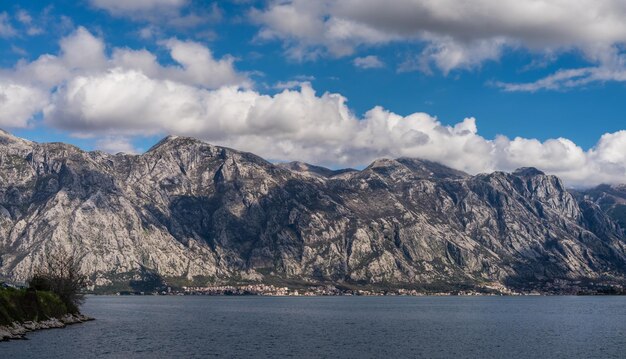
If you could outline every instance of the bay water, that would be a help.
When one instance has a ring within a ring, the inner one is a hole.
[[[626,297],[572,297],[562,296],[502,297],[222,297],[197,296],[90,296],[81,310],[86,314],[95,317],[94,321],[64,328],[28,333],[28,340],[0,343],[0,358],[203,358],[208,357],[281,358],[285,357],[304,358],[506,358],[510,357],[555,358],[626,358]]]

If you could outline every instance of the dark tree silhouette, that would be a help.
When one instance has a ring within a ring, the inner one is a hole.
[[[72,313],[79,313],[79,306],[84,302],[84,296],[81,291],[87,285],[87,277],[81,270],[81,258],[74,253],[69,253],[62,250],[54,253],[47,253],[45,264],[35,272],[29,283],[30,288],[38,290],[46,290],[55,293],[63,302],[66,306],[68,311]]]

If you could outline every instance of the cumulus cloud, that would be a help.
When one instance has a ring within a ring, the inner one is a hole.
[[[485,61],[498,60],[506,49],[524,49],[540,56],[571,51],[582,54],[594,67],[575,70],[571,75],[582,78],[564,80],[565,73],[558,73],[530,84],[499,84],[505,89],[511,91],[530,91],[578,86],[595,81],[623,81],[626,68],[621,52],[626,42],[626,5],[620,0],[583,0],[579,1],[543,0],[518,1],[514,0],[481,0],[473,1],[443,0],[439,1],[413,0],[400,0],[389,2],[374,0],[324,0],[312,2],[304,0],[277,0],[268,2],[266,6],[250,11],[250,19],[261,26],[257,38],[267,40],[277,39],[283,42],[288,55],[299,60],[313,58],[326,54],[333,56],[348,56],[361,47],[401,42],[416,44],[416,55],[401,64],[400,71],[418,70],[430,73],[433,65],[445,74],[455,69],[466,69],[478,67]],[[582,76],[575,72],[585,72]]]
[[[19,128],[28,127],[29,121],[32,117],[33,113],[37,112],[47,104],[48,93],[38,88],[26,85],[13,83],[10,81],[0,79],[0,126]]]
[[[214,88],[225,85],[234,85],[246,87],[251,86],[251,82],[246,75],[236,71],[233,58],[229,56],[219,59],[215,58],[211,50],[199,43],[191,41],[183,41],[173,38],[162,43],[175,64],[164,66],[157,61],[156,55],[144,49],[138,50],[126,48],[112,48],[112,56],[108,57],[105,51],[106,47],[102,39],[95,36],[83,27],[79,27],[71,34],[60,41],[61,52],[57,55],[45,54],[40,56],[32,62],[19,61],[12,70],[0,70],[0,78],[11,78],[15,81],[28,82],[51,87],[77,75],[109,70],[118,67],[135,69],[151,76],[166,79],[170,79],[209,88]]]
[[[287,51],[287,55],[294,59],[300,60],[314,58],[322,55],[322,50],[333,56],[346,56],[352,54],[357,46],[364,44],[371,45],[390,41],[393,37],[385,33],[359,23],[333,17],[328,17],[330,2],[326,1],[315,1],[295,0],[286,2],[278,1],[271,2],[269,7],[262,10],[254,9],[250,11],[249,17],[253,22],[262,26],[256,37],[261,40],[271,40],[278,39],[284,41]]]
[[[360,118],[350,111],[343,96],[330,93],[316,94],[310,85],[304,85],[298,90],[286,90],[271,96],[248,90],[230,87],[208,90],[167,80],[153,79],[137,71],[117,69],[97,76],[75,78],[59,90],[44,116],[49,125],[74,131],[130,136],[171,133],[198,137],[210,142],[256,153],[274,160],[299,160],[331,166],[363,166],[380,157],[419,157],[439,162],[472,173],[514,169],[523,166],[534,166],[563,177],[569,185],[581,186],[609,182],[622,182],[626,173],[626,131],[604,135],[595,147],[586,152],[570,140],[561,138],[544,141],[521,138],[509,139],[501,135],[492,141],[479,135],[475,119],[468,118],[454,125],[445,125],[424,112],[401,116],[377,106]]]
[[[353,60],[353,64],[357,67],[364,69],[383,68],[385,65],[377,56],[373,55],[367,55],[369,56],[362,57],[358,57]]]
[[[191,84],[199,87],[212,89],[227,85],[246,87],[251,87],[251,81],[244,75],[235,70],[234,61],[230,56],[217,60],[209,49],[198,43],[171,39],[163,43],[164,48],[168,51],[175,64],[164,66],[158,62],[155,55],[145,50],[134,50],[126,48],[114,48],[110,57],[106,55],[104,41],[81,27],[60,41],[60,54],[45,54],[30,62],[20,60],[13,68],[0,70],[0,125],[7,127],[23,127],[28,125],[30,119],[48,104],[48,99],[57,87],[82,76],[92,76],[113,71],[118,68],[133,70],[161,80],[168,80],[183,84]]]
[[[75,69],[98,69],[104,67],[106,62],[106,57],[104,53],[105,46],[102,40],[96,37],[84,28],[80,26],[74,33],[60,41],[60,45],[62,52],[63,62],[70,70]]]
[[[276,83],[276,84],[272,86],[275,89],[281,90],[297,88],[304,86],[306,86],[310,84],[310,82],[306,81],[292,80],[288,80],[290,81],[280,81]]]
[[[360,165],[382,156],[419,156],[439,161],[474,172],[490,168],[491,156],[485,156],[491,149],[490,142],[477,135],[474,119],[467,119],[454,126],[444,126],[431,116],[421,113],[403,117],[377,107],[368,112],[363,118],[358,118],[348,110],[344,96],[328,93],[318,96],[309,85],[303,85],[300,90],[286,90],[273,96],[264,95],[255,91],[224,87],[214,90],[203,89],[166,80],[153,79],[137,71],[116,69],[105,74],[88,77],[78,77],[69,82],[56,93],[52,104],[45,112],[46,121],[53,126],[74,131],[132,135],[171,133],[199,137],[208,141],[258,153],[272,159],[297,159],[332,165]]]
[[[233,66],[234,59],[231,57],[226,57],[219,60],[215,59],[211,51],[206,47],[198,43],[190,41],[182,41],[175,39],[171,39],[165,42],[165,45],[170,52],[172,59],[181,65],[183,71],[178,71],[178,76],[182,77],[183,82],[194,83],[202,86],[213,87],[234,83],[243,82],[244,80],[235,70]]]
[[[209,49],[197,43],[172,39],[161,43],[176,64],[163,66],[151,52],[144,49],[113,48],[108,56],[104,42],[85,29],[80,28],[62,41],[60,53],[43,55],[31,62],[21,61],[12,68],[0,71],[0,126],[17,127],[29,126],[34,114],[41,112],[45,124],[77,135],[95,137],[96,147],[112,152],[137,152],[131,142],[137,137],[171,134],[192,136],[217,144],[253,152],[273,160],[300,160],[328,166],[363,166],[380,157],[417,157],[432,160],[472,173],[514,169],[521,166],[535,166],[547,172],[559,175],[570,185],[582,186],[608,182],[623,182],[626,177],[626,131],[605,134],[592,149],[584,150],[570,140],[562,138],[540,141],[535,139],[498,137],[489,140],[480,135],[474,118],[467,118],[448,126],[426,112],[402,116],[381,107],[375,107],[360,117],[351,112],[344,96],[334,93],[317,94],[309,82],[300,82],[297,90],[288,85],[278,94],[269,95],[253,90],[245,76],[237,73],[230,58],[216,59]]]

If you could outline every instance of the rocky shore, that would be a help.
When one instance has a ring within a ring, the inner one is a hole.
[[[63,328],[69,325],[81,323],[95,319],[81,314],[68,314],[58,318],[53,318],[41,321],[29,321],[21,323],[17,322],[7,326],[0,326],[0,341],[5,341],[13,339],[25,339],[25,335],[29,332],[46,329],[59,328]]]

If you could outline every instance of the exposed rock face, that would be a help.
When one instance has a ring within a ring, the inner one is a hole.
[[[168,136],[143,155],[111,155],[100,152],[87,152],[61,143],[37,144],[0,132],[0,250],[2,254],[1,273],[23,280],[42,262],[46,252],[61,248],[78,250],[84,257],[83,266],[100,286],[121,278],[122,274],[148,270],[166,277],[202,278],[206,280],[305,281],[387,285],[464,284],[504,283],[510,285],[539,281],[611,278],[621,280],[626,272],[626,243],[622,229],[591,200],[575,200],[559,179],[531,168],[473,176],[431,162],[408,158],[377,160],[364,170],[335,171],[299,163],[274,165],[252,154],[214,146],[193,139]]]
[[[580,200],[585,200],[594,202],[596,204],[624,229],[626,229],[626,185],[622,184],[623,185],[602,185],[586,190],[572,191],[575,196]]]

